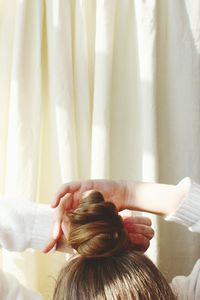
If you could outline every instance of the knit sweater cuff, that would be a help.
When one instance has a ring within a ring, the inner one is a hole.
[[[196,224],[200,219],[200,186],[196,183],[191,181],[191,179],[187,178],[187,180],[190,180],[190,185],[189,190],[187,194],[184,198],[181,203],[178,207],[175,212],[169,215],[165,218],[168,221],[173,221],[177,223],[179,223],[186,226],[191,230],[192,230],[192,226]]]
[[[39,204],[38,206],[37,204],[36,211],[35,222],[33,227],[31,243],[31,248],[39,250],[41,250],[49,243],[52,238],[53,227],[54,223],[54,210],[48,206],[43,204]]]

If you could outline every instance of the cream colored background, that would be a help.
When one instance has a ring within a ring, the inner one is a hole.
[[[200,183],[200,2],[196,0],[65,0],[0,0],[0,193],[14,196],[19,198],[24,197],[30,200],[48,203],[61,183],[81,178],[118,178],[176,183],[184,176],[190,176]],[[190,234],[181,227],[154,220],[154,224],[158,231],[149,253],[169,278],[177,274],[187,274],[199,254],[200,239],[198,235]],[[44,255],[30,251],[22,254],[2,252],[2,268],[12,272],[28,286],[42,291],[49,300],[57,272],[64,259],[63,255]]]

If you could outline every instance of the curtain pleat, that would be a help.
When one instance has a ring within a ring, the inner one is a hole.
[[[199,58],[200,48],[200,5],[198,0],[157,1],[123,0],[16,0],[10,1],[0,0],[0,193],[16,197],[20,200],[24,198],[30,201],[49,203],[60,184],[67,181],[91,178],[105,178],[156,181],[175,184],[185,176],[190,176],[200,182],[200,62]],[[152,217],[157,233],[148,253],[169,279],[177,274],[188,274],[197,256],[200,243],[199,237],[173,224],[167,224],[159,219]],[[46,299],[51,298],[57,274],[65,259],[63,254],[41,254],[29,250],[22,254],[1,252],[2,269],[13,273],[27,286],[41,291]]]

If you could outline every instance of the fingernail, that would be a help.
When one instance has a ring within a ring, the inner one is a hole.
[[[154,236],[154,233],[151,233],[147,234],[148,237],[151,238]]]

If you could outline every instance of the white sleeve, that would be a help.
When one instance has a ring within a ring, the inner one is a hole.
[[[53,226],[53,210],[48,205],[38,204],[28,201],[19,201],[14,199],[2,198],[0,200],[0,246],[11,251],[22,251],[27,248],[42,249],[48,242],[50,240]],[[16,278],[12,275],[4,272],[0,270],[0,300],[43,300],[42,296],[38,293],[30,290],[20,284]]]
[[[196,183],[191,181],[188,177],[184,179],[190,181],[190,187],[188,192],[178,207],[175,212],[166,217],[166,221],[173,221],[180,224],[187,226],[190,231],[196,232],[200,232],[200,185]],[[200,260],[198,260],[193,268],[192,273],[188,276],[177,276],[172,280],[171,287],[174,293],[178,300],[200,300]]]
[[[176,276],[172,281],[170,285],[177,300],[199,300],[200,298],[200,260],[198,260],[195,265],[190,275],[186,277],[187,276]]]
[[[10,199],[1,197],[0,200],[0,246],[10,251],[22,251],[27,248],[31,248],[41,250],[50,241],[53,228],[53,223],[54,213],[52,209],[47,205],[43,204],[39,204],[29,201],[18,201],[14,199]]]
[[[189,180],[190,182],[190,187],[188,192],[176,210],[176,211],[166,217],[165,220],[169,221],[173,221],[180,224],[187,226],[190,231],[195,232],[199,232],[200,234],[200,185],[196,183],[191,181],[191,179],[187,178],[183,179],[185,180]]]

